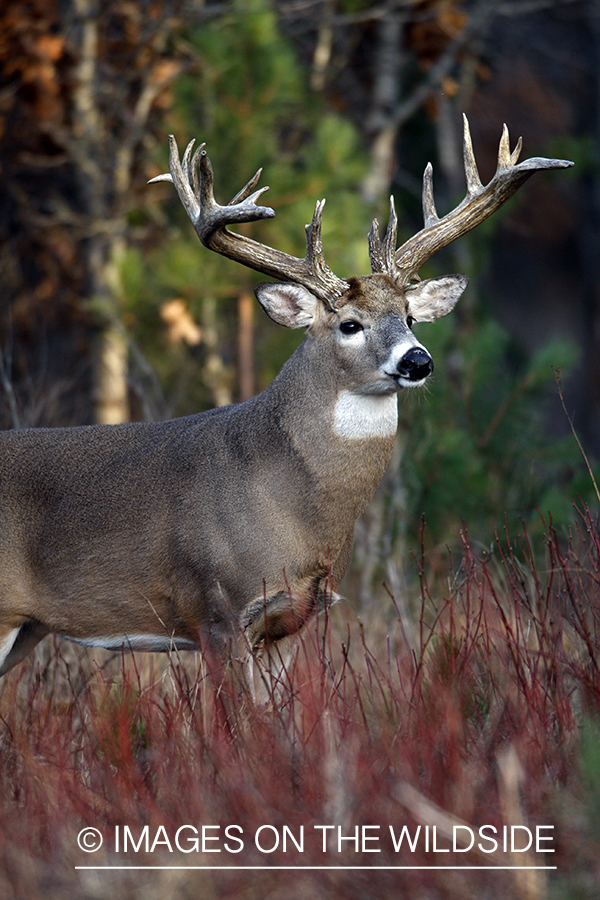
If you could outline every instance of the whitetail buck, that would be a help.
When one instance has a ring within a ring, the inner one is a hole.
[[[308,329],[306,338],[265,392],[243,403],[165,422],[15,431],[0,434],[0,675],[12,667],[50,631],[89,646],[158,650],[227,645],[242,634],[253,649],[296,631],[337,588],[350,560],[355,522],[369,502],[389,461],[397,426],[397,392],[422,385],[433,370],[432,358],[410,330],[413,322],[431,321],[450,312],[468,283],[463,274],[415,281],[420,266],[436,252],[492,214],[537,170],[567,167],[571,162],[537,158],[517,163],[521,142],[511,154],[506,126],[501,139],[496,173],[486,187],[479,178],[466,119],[463,145],[468,194],[456,209],[439,219],[433,200],[431,165],[425,170],[423,192],[424,228],[396,251],[396,217],[392,199],[387,233],[381,241],[376,220],[368,237],[372,274],[343,281],[326,265],[321,240],[322,200],[307,230],[307,255],[301,260],[229,231],[226,226],[272,217],[274,212],[255,203],[266,188],[255,190],[260,171],[226,207],[214,202],[212,165],[201,146],[192,157],[192,141],[180,162],[176,141],[171,137],[170,173],[152,180],[172,181],[204,246],[285,283],[259,284],[255,294],[268,315],[283,326]]]

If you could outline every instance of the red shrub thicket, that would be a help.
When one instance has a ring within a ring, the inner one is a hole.
[[[600,877],[600,534],[588,509],[567,539],[546,528],[545,546],[535,553],[525,531],[516,542],[500,535],[491,554],[476,553],[466,538],[459,565],[451,557],[444,578],[429,579],[424,560],[419,563],[420,607],[413,616],[395,601],[362,625],[343,603],[296,639],[285,661],[275,649],[256,665],[255,683],[267,702],[255,702],[240,679],[234,659],[226,669],[199,655],[133,656],[104,660],[57,641],[4,678],[0,686],[0,896],[8,898],[227,898],[243,900],[258,898],[523,898],[598,896]],[[102,848],[90,852],[101,835]]]

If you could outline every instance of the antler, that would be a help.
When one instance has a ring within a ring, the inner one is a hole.
[[[275,217],[272,208],[257,206],[256,201],[269,187],[255,189],[261,174],[261,168],[227,206],[221,206],[215,201],[213,191],[214,176],[211,163],[204,149],[205,144],[201,144],[192,156],[194,140],[189,143],[180,163],[178,146],[174,137],[170,135],[170,172],[151,179],[149,183],[167,181],[174,184],[183,205],[202,243],[210,249],[271,277],[301,284],[308,288],[331,308],[335,309],[336,301],[348,290],[348,283],[338,278],[326,264],[321,237],[322,217],[325,200],[317,202],[312,222],[305,227],[307,244],[306,256],[301,259],[269,247],[245,236],[228,231],[226,225]]]
[[[555,159],[532,158],[517,164],[522,145],[521,137],[511,154],[508,129],[504,126],[499,148],[497,170],[490,182],[485,187],[481,182],[474,155],[467,116],[463,115],[464,123],[464,141],[463,150],[467,189],[466,196],[456,208],[440,219],[437,214],[433,196],[432,165],[428,163],[423,178],[423,202],[424,228],[395,250],[397,221],[392,197],[390,207],[390,218],[385,238],[380,241],[377,220],[373,221],[373,227],[369,235],[369,251],[373,272],[385,272],[404,287],[416,274],[422,265],[437,251],[472,229],[493,213],[516,192],[529,177],[539,170],[565,168],[574,165],[571,161]]]

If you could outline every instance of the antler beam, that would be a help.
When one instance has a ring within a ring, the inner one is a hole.
[[[533,158],[518,163],[522,142],[520,138],[514,151],[510,151],[509,133],[505,124],[500,142],[496,173],[486,187],[482,184],[475,160],[467,117],[463,115],[464,123],[464,136],[463,151],[467,188],[466,196],[456,208],[442,218],[437,215],[433,194],[432,166],[428,163],[423,178],[423,204],[424,228],[404,243],[398,250],[394,252],[397,223],[392,201],[390,220],[384,241],[379,239],[377,219],[373,224],[373,228],[369,236],[370,255],[373,272],[387,272],[395,281],[403,286],[407,285],[425,262],[439,250],[475,227],[492,214],[514,194],[531,175],[540,170],[568,168],[574,164],[570,161],[557,159]]]
[[[202,143],[192,156],[194,141],[190,142],[180,163],[178,146],[172,134],[169,138],[170,148],[170,172],[154,177],[149,183],[164,181],[173,182],[181,201],[202,243],[209,249],[271,277],[302,284],[333,309],[336,301],[347,291],[348,283],[336,276],[326,263],[321,239],[322,217],[325,200],[318,202],[311,223],[306,226],[307,252],[302,259],[271,248],[245,236],[227,230],[227,225],[275,217],[272,208],[257,206],[257,200],[269,187],[255,189],[261,174],[261,168],[227,206],[221,206],[215,201],[213,191],[214,177],[211,163]]]

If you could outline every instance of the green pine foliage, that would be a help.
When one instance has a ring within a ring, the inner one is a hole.
[[[400,396],[400,420],[410,437],[400,468],[407,484],[408,534],[414,547],[423,517],[432,540],[438,543],[455,540],[464,521],[473,537],[485,542],[493,540],[493,528],[503,529],[506,520],[513,532],[522,520],[534,531],[542,531],[541,517],[551,516],[557,526],[565,525],[573,518],[572,500],[578,496],[592,499],[592,483],[585,473],[583,461],[573,437],[555,438],[548,434],[548,412],[559,401],[554,372],[567,371],[577,358],[576,347],[561,339],[555,339],[528,358],[501,326],[490,318],[463,328],[450,316],[418,331],[436,361],[436,371],[424,397]]]
[[[243,234],[299,257],[306,252],[304,225],[311,220],[316,201],[328,196],[323,225],[323,240],[328,261],[341,277],[369,271],[366,235],[370,224],[357,190],[367,162],[355,129],[348,121],[323,107],[322,100],[309,92],[305,71],[300,67],[289,44],[277,33],[276,17],[262,0],[234,5],[231,13],[203,24],[186,36],[196,62],[193,70],[179,80],[168,129],[176,135],[181,153],[192,136],[205,143],[215,171],[215,198],[226,204],[260,167],[265,168],[260,184],[272,186],[260,202],[275,208],[276,219],[242,226]],[[219,348],[230,377],[231,397],[237,400],[235,375],[237,327],[237,299],[242,291],[250,291],[265,277],[208,251],[201,246],[172,188],[149,186],[149,190],[162,193],[161,208],[167,211],[172,226],[168,237],[156,251],[144,254],[144,291],[132,288],[128,310],[132,338],[145,352],[164,389],[165,403],[155,414],[181,415],[211,406],[215,400],[203,380],[203,351],[170,344],[166,329],[160,318],[161,305],[173,297],[181,298],[195,321],[202,327],[209,305],[214,312]],[[264,389],[303,336],[273,324],[258,310],[255,317],[256,389]],[[124,279],[134,282],[141,266],[132,253],[126,262],[131,271]],[[166,135],[160,167],[168,169]]]
[[[402,480],[402,504],[392,486],[386,547],[416,546],[423,517],[435,544],[454,543],[464,519],[472,536],[489,543],[494,527],[503,528],[505,513],[512,527],[521,518],[535,529],[539,512],[560,524],[571,520],[573,498],[591,499],[591,484],[574,439],[549,437],[547,424],[549,407],[559,405],[552,367],[566,373],[577,357],[573,347],[557,339],[530,357],[494,320],[468,313],[420,327],[417,334],[434,356],[437,370],[425,391],[403,393],[400,398],[401,463],[396,477]],[[185,36],[196,65],[178,81],[168,127],[178,138],[181,153],[191,137],[205,142],[215,170],[215,196],[222,204],[232,198],[261,165],[265,169],[260,183],[273,186],[261,201],[275,209],[276,219],[243,226],[244,234],[298,256],[305,255],[304,224],[310,221],[316,201],[328,195],[323,224],[323,241],[328,262],[341,278],[370,271],[366,238],[372,215],[360,197],[360,184],[367,171],[367,156],[351,123],[332,111],[308,88],[306,71],[299,64],[291,46],[277,33],[276,17],[262,0],[234,5],[229,13],[204,23]],[[140,391],[152,394],[151,412],[157,417],[191,413],[214,405],[215,399],[206,375],[206,348],[171,342],[159,311],[167,300],[180,297],[197,325],[214,328],[223,377],[233,400],[238,399],[236,378],[237,304],[240,293],[251,290],[264,277],[202,248],[171,186],[150,186],[164,220],[164,241],[153,252],[130,250],[123,260],[124,322],[141,362]],[[256,308],[254,331],[256,390],[261,390],[270,382],[302,338],[302,334],[278,327]],[[495,218],[469,243],[474,269],[480,269],[493,235]],[[160,149],[162,171],[167,170],[167,140]],[[402,229],[404,197],[395,197]],[[385,225],[386,210],[376,210]]]

